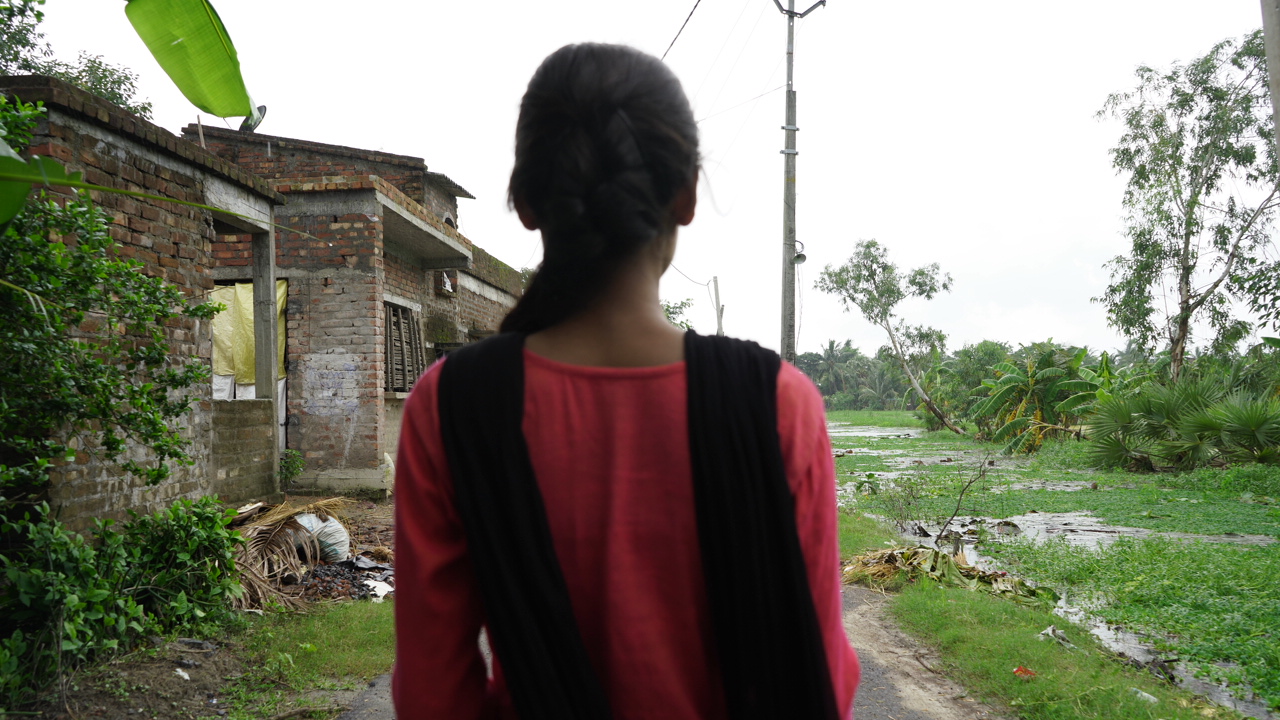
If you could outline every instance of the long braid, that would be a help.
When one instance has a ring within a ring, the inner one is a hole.
[[[697,167],[697,128],[680,84],[666,66],[652,57],[623,46],[584,44],[564,47],[546,59],[535,74],[522,101],[516,140],[516,159],[508,194],[513,205],[518,198],[530,208],[544,232],[544,259],[521,300],[502,323],[502,330],[530,333],[555,325],[582,311],[608,286],[619,266],[642,247],[674,226],[668,211],[676,193],[695,178]]]

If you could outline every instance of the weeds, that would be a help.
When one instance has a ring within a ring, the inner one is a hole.
[[[1042,582],[1090,594],[1101,603],[1095,612],[1106,621],[1153,634],[1157,645],[1196,665],[1202,673],[1216,681],[1251,684],[1256,693],[1280,709],[1280,582],[1280,545],[1245,547],[1206,543],[1186,543],[1157,538],[1121,538],[1108,547],[1090,550],[1058,542],[1043,543],[1013,542],[1001,554],[1021,574]]]
[[[911,584],[893,602],[890,608],[905,630],[937,647],[951,674],[980,696],[993,697],[1014,708],[1022,720],[1113,720],[1117,718],[1163,718],[1170,720],[1236,717],[1232,712],[1207,707],[1187,693],[1170,687],[1147,673],[1127,668],[1111,660],[1088,633],[1046,610],[1027,607],[982,593],[943,588],[929,580]],[[1070,651],[1056,643],[1039,641],[1039,633],[1050,625],[1056,625],[1079,650]],[[1154,705],[1139,698],[1131,689],[1136,688],[1158,699]],[[1034,675],[1013,673],[1019,666],[1030,670]]]

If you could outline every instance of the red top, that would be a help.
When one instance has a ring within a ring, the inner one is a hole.
[[[555,546],[584,642],[618,719],[705,720],[727,717],[714,651],[697,536],[687,424],[685,363],[639,368],[584,367],[553,362],[525,350],[524,431]],[[419,380],[404,409],[396,476],[396,604],[397,656],[392,693],[400,720],[423,718],[516,718],[498,666],[490,682],[476,639],[484,620],[454,499],[437,417],[438,362]],[[788,481],[796,499],[797,524],[839,708],[849,718],[859,675],[859,663],[842,629],[833,463],[820,393],[804,375],[785,362],[778,376],[778,425]]]

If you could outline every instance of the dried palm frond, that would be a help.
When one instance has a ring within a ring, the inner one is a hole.
[[[270,601],[290,607],[301,602],[282,591],[284,577],[292,575],[300,580],[306,572],[306,566],[314,564],[319,555],[319,547],[315,536],[297,521],[291,514],[271,524],[257,524],[244,527],[241,532],[246,542],[239,546],[236,559],[245,593],[237,603],[238,607],[259,609]]]
[[[301,505],[294,505],[287,502],[255,517],[250,522],[250,526],[272,525],[284,519],[292,517],[298,514],[307,513],[315,514],[322,522],[331,517],[336,517],[341,522],[344,508],[354,504],[354,500],[344,497],[332,497]]]

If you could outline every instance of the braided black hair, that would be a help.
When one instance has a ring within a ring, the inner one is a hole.
[[[546,58],[534,75],[523,98],[516,133],[516,157],[509,187],[509,201],[523,203],[537,219],[544,238],[544,258],[521,300],[503,321],[501,330],[532,333],[554,325],[581,311],[607,287],[617,269],[644,245],[675,228],[670,208],[678,192],[695,180],[698,167],[698,136],[690,105],[677,78],[659,59],[625,46],[601,44],[567,45]]]

